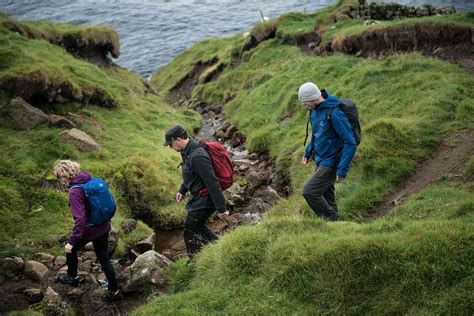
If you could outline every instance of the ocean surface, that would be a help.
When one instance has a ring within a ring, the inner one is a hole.
[[[0,0],[0,9],[12,18],[24,20],[47,20],[55,22],[65,22],[80,25],[94,25],[101,24],[113,27],[120,34],[121,54],[115,62],[147,79],[159,68],[168,63],[177,55],[199,41],[213,37],[227,37],[250,30],[256,23],[260,22],[260,11],[268,18],[273,19],[287,12],[303,12],[312,13],[337,2],[334,0],[288,0],[264,1],[242,0],[128,0],[54,0],[50,1],[38,0]],[[459,11],[474,10],[474,0],[405,1],[401,0],[396,2],[409,5],[419,5],[430,3],[436,6],[455,5]]]

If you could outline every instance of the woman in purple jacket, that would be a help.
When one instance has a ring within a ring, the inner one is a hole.
[[[74,221],[74,227],[68,242],[65,247],[68,270],[66,274],[59,275],[58,280],[62,283],[77,286],[79,282],[77,276],[78,258],[77,251],[89,242],[92,241],[96,255],[106,276],[108,283],[108,290],[104,298],[111,300],[118,300],[122,296],[118,288],[114,270],[108,255],[108,238],[111,227],[110,221],[99,225],[86,225],[88,209],[87,201],[83,191],[80,187],[70,188],[74,185],[83,184],[92,178],[88,172],[81,172],[79,163],[69,160],[58,160],[54,168],[54,174],[57,178],[63,190],[68,191],[69,199],[69,203]]]

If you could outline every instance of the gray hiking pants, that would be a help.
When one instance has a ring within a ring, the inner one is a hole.
[[[316,168],[315,173],[308,181],[305,185],[303,191],[303,196],[311,208],[315,213],[317,215],[324,218],[329,221],[337,221],[339,218],[336,202],[335,191],[335,185],[337,166],[331,167],[320,166]]]

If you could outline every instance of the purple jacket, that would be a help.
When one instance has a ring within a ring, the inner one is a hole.
[[[100,225],[86,225],[87,212],[89,212],[85,195],[82,189],[78,187],[79,188],[73,188],[69,190],[69,203],[73,217],[75,222],[74,227],[69,239],[69,244],[75,246],[80,241],[91,241],[107,233],[111,230],[111,225],[109,221]],[[82,172],[71,180],[70,185],[71,186],[84,183],[91,179],[91,175],[87,172]]]

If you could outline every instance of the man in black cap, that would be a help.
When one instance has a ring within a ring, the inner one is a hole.
[[[182,159],[182,170],[183,182],[175,198],[177,202],[181,202],[188,191],[190,194],[186,207],[187,215],[184,232],[184,239],[188,254],[190,258],[199,251],[202,246],[219,238],[205,225],[209,218],[216,209],[219,213],[219,217],[229,215],[219,181],[215,174],[211,159],[204,147],[196,140],[188,138],[187,132],[181,126],[177,125],[172,127],[166,132],[164,146],[168,146],[176,151],[181,153]],[[202,192],[207,187],[207,193]]]

